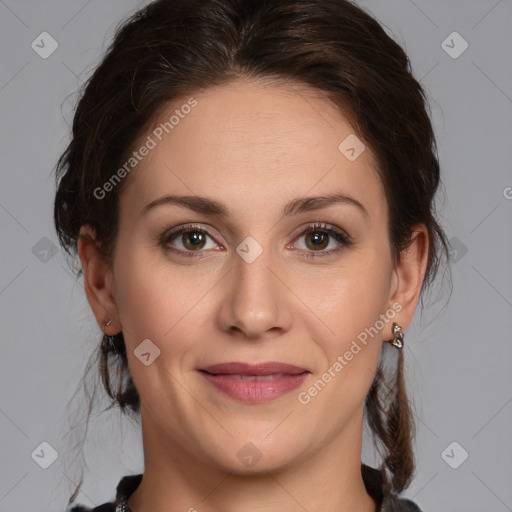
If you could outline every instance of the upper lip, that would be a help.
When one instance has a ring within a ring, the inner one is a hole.
[[[233,362],[221,363],[202,368],[200,370],[214,375],[223,374],[244,375],[265,376],[263,375],[282,374],[296,375],[309,371],[305,369],[291,364],[271,361],[273,362],[266,362],[253,365],[249,363],[241,362]]]

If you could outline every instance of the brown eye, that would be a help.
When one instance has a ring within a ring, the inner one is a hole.
[[[301,255],[308,258],[323,257],[337,254],[355,243],[353,240],[345,231],[330,224],[321,223],[317,223],[304,227],[298,235],[292,248],[299,249]]]
[[[180,255],[187,256],[205,256],[209,249],[218,249],[213,236],[209,231],[198,226],[192,225],[184,225],[169,231],[164,232],[159,238],[161,246],[167,251],[173,252]]]
[[[328,234],[318,230],[308,232],[305,237],[307,249],[315,250],[320,249],[325,249],[329,242],[329,236]]]
[[[206,242],[206,238],[204,234],[200,231],[188,231],[190,232],[185,232],[181,234],[183,246],[188,249],[193,250],[202,249]]]

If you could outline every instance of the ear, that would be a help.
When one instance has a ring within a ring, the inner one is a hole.
[[[390,292],[390,299],[389,308],[395,303],[395,308],[399,312],[396,316],[397,322],[405,331],[409,326],[412,321],[421,293],[421,289],[425,275],[428,258],[429,241],[427,228],[423,223],[414,227],[411,236],[412,240],[409,246],[400,253],[400,262],[396,263],[393,271]],[[384,339],[392,339],[392,327],[390,323],[389,330],[389,336]],[[397,303],[402,307],[398,310]]]
[[[119,319],[113,288],[114,284],[112,272],[104,259],[97,250],[97,246],[95,230],[90,225],[82,225],[79,232],[78,251],[83,270],[84,284],[86,295],[99,327],[106,334],[114,335],[122,330]],[[106,324],[111,320],[112,321],[107,327]]]

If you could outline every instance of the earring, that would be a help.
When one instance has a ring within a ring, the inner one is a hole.
[[[395,323],[393,323],[393,336],[392,340],[387,341],[398,349],[402,349],[404,344],[404,335],[403,330],[401,326]]]
[[[111,321],[110,319],[108,323],[105,323],[105,326],[109,326],[112,322],[112,318]]]

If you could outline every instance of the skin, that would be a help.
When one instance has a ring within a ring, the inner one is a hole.
[[[327,99],[307,88],[239,80],[193,95],[199,104],[147,155],[127,179],[120,198],[120,226],[113,267],[109,268],[94,249],[94,230],[82,225],[79,247],[87,296],[100,328],[107,334],[124,333],[131,373],[140,395],[145,467],[143,480],[128,502],[134,512],[215,511],[376,511],[375,501],[367,493],[360,473],[364,400],[374,378],[383,341],[392,338],[392,320],[306,405],[300,404],[296,396],[313,385],[362,332],[397,302],[403,308],[393,319],[406,330],[412,320],[419,298],[427,262],[428,236],[424,225],[415,226],[413,241],[398,265],[392,260],[387,228],[388,216],[384,190],[376,172],[376,161],[369,147],[354,161],[349,161],[337,147],[355,128]],[[299,388],[276,399],[258,404],[241,403],[218,392],[196,369],[226,361],[283,361],[308,369],[311,373]],[[161,206],[142,216],[143,206],[166,194],[206,196],[224,204],[230,213],[224,218],[174,205]],[[282,218],[281,210],[291,199],[329,194],[340,191],[360,201],[369,216],[350,204],[339,204]],[[205,257],[191,258],[167,251],[157,242],[164,231],[190,222],[212,230],[204,246],[180,235],[166,245],[192,253],[195,242]],[[320,250],[311,241],[315,231],[298,236],[298,229],[322,221],[347,232],[354,243],[343,247],[332,235]],[[264,249],[252,264],[239,257],[235,248],[249,235]],[[147,367],[133,353],[143,339],[150,339],[162,353]],[[262,458],[250,468],[236,454],[249,442],[258,448]],[[167,119],[186,99],[162,109],[152,128]],[[304,254],[337,250],[341,252],[307,259]]]

